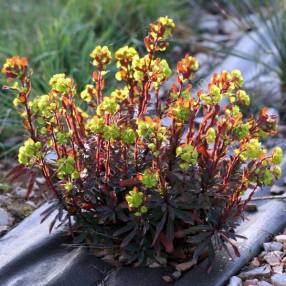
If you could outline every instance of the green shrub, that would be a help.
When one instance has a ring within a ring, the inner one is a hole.
[[[258,187],[271,184],[282,174],[279,165],[282,159],[282,150],[277,146],[271,154],[261,145],[260,139],[276,133],[276,119],[268,115],[265,108],[257,117],[244,118],[239,107],[249,103],[249,96],[242,90],[243,78],[238,70],[222,72],[213,76],[207,88],[196,92],[192,91],[192,81],[199,64],[193,56],[185,55],[177,64],[174,83],[168,92],[163,87],[165,82],[173,73],[167,61],[158,57],[158,52],[165,51],[168,46],[167,40],[172,34],[175,24],[169,17],[161,17],[150,26],[150,30],[144,41],[148,53],[142,56],[132,47],[125,46],[112,54],[107,46],[97,46],[90,55],[93,68],[92,81],[81,94],[81,98],[90,106],[86,113],[76,105],[77,92],[74,80],[65,74],[56,74],[49,81],[51,88],[48,94],[29,99],[32,90],[31,71],[25,58],[15,57],[7,59],[1,71],[9,81],[5,89],[16,96],[14,102],[19,110],[30,136],[19,150],[19,162],[29,169],[40,168],[57,201],[55,206],[60,209],[56,219],[61,219],[63,208],[67,212],[66,219],[75,218],[74,231],[82,238],[113,256],[115,260],[129,264],[135,262],[148,265],[154,261],[168,263],[175,259],[177,263],[188,261],[195,262],[207,250],[211,259],[216,249],[230,242],[237,252],[232,240],[236,238],[235,228],[246,204]],[[104,89],[109,83],[105,81],[113,55],[118,63],[116,77],[120,82],[118,88],[107,94]],[[246,189],[252,190],[247,200],[240,199]],[[221,100],[226,97],[230,101],[222,107]],[[196,120],[200,115],[204,116],[198,126]],[[167,118],[171,124],[163,124]],[[14,172],[22,172],[24,166]]]

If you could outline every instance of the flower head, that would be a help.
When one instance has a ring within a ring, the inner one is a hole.
[[[170,18],[166,16],[164,17],[159,17],[157,21],[157,23],[155,23],[155,27],[158,29],[163,29],[163,33],[162,38],[165,39],[169,38],[172,34],[174,27],[175,29],[175,24],[173,20]],[[157,28],[156,26],[157,24]]]
[[[250,98],[244,90],[238,90],[236,94],[238,101],[242,103],[244,105],[248,106],[250,103]]]
[[[18,159],[19,163],[28,166],[32,165],[37,162],[36,161],[42,157],[42,152],[40,151],[42,147],[42,145],[40,142],[36,142],[30,138],[24,142],[24,145],[19,148]]]
[[[100,117],[96,116],[94,116],[89,120],[88,120],[85,126],[85,129],[93,133],[101,133],[103,131],[104,125],[104,119]]]
[[[148,169],[144,171],[141,178],[141,183],[147,188],[151,188],[149,189],[156,187],[158,185],[159,179],[158,173],[151,169]]]
[[[129,127],[129,128],[124,129],[123,133],[122,131],[122,137],[121,135],[122,141],[126,144],[131,144],[135,143],[136,138],[136,134],[134,130],[133,129]]]
[[[144,137],[144,138],[148,139],[153,135],[156,127],[156,123],[149,117],[144,118],[146,119],[141,119],[137,121],[138,128],[137,132],[140,137]]]
[[[134,58],[138,56],[138,54],[135,48],[126,46],[124,46],[116,51],[115,56],[116,60],[118,60],[120,64],[121,65],[125,65],[131,62]]]
[[[102,103],[98,106],[96,112],[98,116],[100,116],[104,114],[104,113],[108,113],[112,115],[116,113],[115,112],[119,110],[120,107],[118,103],[117,102],[116,98],[109,96],[105,96],[103,99]]]
[[[184,123],[188,121],[190,114],[190,101],[188,100],[182,99],[178,99],[175,103],[175,104],[170,107],[170,113],[174,118],[180,122]]]
[[[90,103],[96,94],[96,91],[93,85],[87,84],[89,85],[86,85],[84,90],[82,91],[80,95],[83,100],[88,103]]]
[[[281,147],[276,147],[273,149],[272,156],[272,162],[276,165],[277,165],[281,164],[283,157],[283,151]]]
[[[240,158],[243,160],[253,160],[258,159],[265,154],[265,149],[262,148],[261,144],[258,139],[254,138],[251,139],[251,140],[244,145],[244,151],[241,153]]]
[[[180,168],[185,171],[191,166],[196,164],[198,159],[198,153],[196,149],[190,144],[185,144],[178,147],[177,146],[176,153],[177,157],[178,157],[184,162],[180,164]]]
[[[4,64],[1,71],[7,78],[15,78],[22,75],[27,70],[28,66],[27,60],[25,57],[13,56],[15,57],[8,58]]]
[[[111,53],[107,46],[102,46],[98,45],[90,54],[91,59],[92,57],[92,64],[95,66],[99,66],[102,68],[103,68],[108,64],[111,62],[112,56],[111,58]]]
[[[138,208],[143,204],[144,200],[144,196],[143,192],[137,191],[139,190],[135,187],[126,195],[126,199],[129,208]]]
[[[240,71],[236,69],[234,70],[232,70],[230,74],[231,78],[231,79],[235,85],[235,86],[240,87],[242,87],[244,83],[244,79]]]
[[[180,75],[181,82],[182,81],[193,78],[192,77],[194,72],[198,70],[199,66],[199,65],[198,61],[194,57],[187,55],[177,63],[177,71]]]
[[[206,141],[207,139],[208,144],[214,143],[216,138],[216,132],[214,128],[212,127],[210,127],[207,132],[206,137]]]
[[[59,73],[61,74],[56,74],[50,79],[49,83],[52,88],[55,92],[62,93],[66,93],[70,91],[74,92],[75,88],[73,79],[69,77],[68,77],[63,73]]]
[[[247,137],[249,134],[250,125],[247,123],[243,123],[241,124],[240,124],[234,128],[234,132],[238,138],[240,140],[241,140]]]
[[[120,135],[120,128],[115,124],[112,124],[104,126],[103,131],[103,135],[104,139],[113,141],[119,139]]]
[[[79,177],[79,174],[75,167],[75,161],[73,156],[69,156],[67,157],[61,158],[56,161],[57,169],[57,175],[59,179],[63,179],[67,176],[71,176],[74,180],[75,179]]]

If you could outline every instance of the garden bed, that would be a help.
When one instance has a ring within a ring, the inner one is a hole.
[[[41,213],[47,208],[47,204],[43,205],[16,227],[0,239],[0,285],[11,286],[19,286],[24,284],[38,286],[53,286],[100,285],[120,286],[127,285],[149,286],[172,285],[185,286],[192,282],[192,286],[222,286],[258,253],[263,243],[269,241],[273,235],[278,234],[286,225],[285,200],[277,198],[276,199],[254,200],[258,207],[258,211],[253,213],[246,213],[246,220],[238,227],[238,233],[248,238],[239,241],[241,257],[231,259],[227,253],[223,251],[217,254],[211,272],[206,275],[206,266],[205,262],[186,273],[179,280],[169,283],[164,282],[162,276],[172,276],[175,270],[160,268],[131,268],[125,267],[115,270],[107,263],[95,257],[91,249],[82,246],[78,247],[72,244],[70,240],[66,235],[62,227],[49,234],[49,226],[52,216],[40,225]],[[257,197],[271,195],[269,188],[265,188],[262,192],[258,192]],[[284,161],[284,177],[285,175],[285,159]],[[283,185],[282,179],[279,184]]]
[[[67,285],[108,285],[112,286],[131,285],[137,285],[141,286],[150,285],[175,285],[182,286],[192,284],[192,286],[221,286],[226,284],[232,276],[238,273],[241,268],[259,252],[261,245],[283,229],[286,223],[285,210],[285,199],[283,195],[274,197],[273,194],[284,193],[284,190],[277,192],[277,188],[282,187],[284,181],[280,180],[272,189],[264,188],[256,193],[248,209],[255,212],[246,214],[246,218],[237,229],[239,235],[243,235],[247,239],[239,239],[238,244],[241,256],[235,259],[231,247],[228,251],[232,253],[233,258],[230,257],[227,251],[220,251],[216,256],[208,275],[205,274],[207,270],[206,262],[201,263],[189,271],[182,274],[181,269],[161,268],[138,268],[124,267],[116,269],[107,262],[95,257],[92,247],[74,244],[66,234],[66,225],[53,230],[52,234],[48,234],[52,216],[41,224],[41,213],[49,205],[45,204],[4,236],[0,241],[0,285],[14,286],[26,284],[46,286]],[[130,204],[129,209],[142,207],[136,216],[140,216],[149,210],[141,206],[142,202],[137,206],[133,204],[130,190],[127,200]],[[234,64],[227,60],[220,68],[224,67],[231,68]],[[67,191],[71,191],[73,186],[66,184]],[[235,63],[235,68],[240,68],[239,64]],[[148,171],[146,177],[153,174]],[[285,171],[281,177],[285,177]],[[62,174],[63,177],[68,174]]]

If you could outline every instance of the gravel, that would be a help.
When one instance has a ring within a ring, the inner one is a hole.
[[[230,280],[228,286],[286,286],[286,228],[283,233],[275,236],[272,241],[263,244],[262,252],[258,256],[253,258],[241,271],[237,276],[233,276]]]

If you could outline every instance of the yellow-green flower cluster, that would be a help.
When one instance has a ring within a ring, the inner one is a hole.
[[[185,144],[178,147],[177,146],[176,153],[177,157],[178,157],[184,162],[180,164],[180,168],[184,171],[186,171],[189,167],[194,165],[197,163],[198,157],[198,153],[196,149],[190,144]]]
[[[123,143],[130,145],[128,144],[134,144],[136,140],[136,132],[131,128],[129,127],[123,130],[121,138],[122,138]]]
[[[283,155],[283,151],[281,147],[276,147],[273,149],[272,156],[272,163],[276,165],[278,165],[282,163]]]
[[[232,83],[230,83],[227,89],[224,94],[229,99],[230,103],[235,103],[236,99],[235,92],[236,88],[234,84]]]
[[[131,191],[130,191],[128,195],[126,197],[127,203],[128,201],[128,206],[131,208],[136,208],[140,207],[143,203],[144,199],[144,195],[143,192],[139,192],[137,188],[136,187]]]
[[[113,123],[109,125],[105,125],[105,123],[104,119],[98,116],[95,116],[86,122],[85,129],[88,131],[92,133],[98,134],[102,134],[104,139],[112,141],[121,139],[123,143],[128,145],[133,144],[135,143],[136,139],[136,133],[133,129],[129,127],[125,128],[122,129],[115,124]]]
[[[170,18],[166,16],[164,17],[159,17],[157,21],[153,26],[154,30],[157,32],[159,32],[163,27],[164,32],[161,38],[165,40],[171,37],[174,29],[175,28],[175,24],[173,20]],[[165,49],[161,50],[164,51]]]
[[[140,137],[143,137],[147,139],[150,139],[152,135],[154,135],[155,130],[156,126],[156,122],[153,121],[152,118],[148,117],[144,118],[146,119],[141,119],[137,121],[137,123],[138,127],[137,132]]]
[[[238,69],[234,69],[236,70],[232,70],[230,74],[231,77],[229,78],[232,80],[236,87],[242,87],[244,83],[244,79],[241,73]]]
[[[222,101],[221,89],[217,86],[215,85],[211,85],[209,90],[209,94],[211,98],[212,102],[212,103],[216,104],[220,103],[221,99]]]
[[[159,60],[155,60],[152,70],[152,74],[153,73],[151,77],[155,86],[159,85],[161,83],[171,76],[172,72],[169,66],[167,61],[165,59],[161,59]]]
[[[192,79],[193,73],[198,70],[199,66],[199,64],[196,58],[191,56],[186,55],[185,57],[180,60],[177,64],[177,71],[179,75],[178,75],[181,81],[182,82],[183,82],[189,79]]]
[[[175,29],[175,24],[173,20],[170,18],[166,16],[164,17],[159,17],[157,23],[161,25],[164,29],[164,31],[163,38],[166,39],[170,37],[171,37],[174,27]]]
[[[266,150],[261,146],[261,142],[259,142],[259,140],[255,138],[253,138],[243,146],[243,150],[240,155],[240,157],[243,161],[247,160],[251,160],[260,159],[264,154],[265,156]]]
[[[281,176],[282,171],[281,170],[280,166],[273,166],[267,164],[267,165],[262,168],[260,168],[256,169],[254,176],[252,179],[254,181],[259,181],[264,185],[270,186],[274,184],[274,179],[278,180]]]
[[[145,72],[144,72],[147,68],[150,61],[149,57],[147,56],[140,58],[135,58],[132,62],[132,68],[134,71],[134,76],[135,80],[140,81],[142,81],[143,80],[145,76]]]
[[[29,166],[33,165],[39,159],[43,156],[43,153],[41,151],[42,145],[40,142],[36,142],[30,138],[24,142],[24,145],[19,148],[18,159],[19,163],[24,165]]]
[[[234,128],[234,133],[235,133],[239,140],[241,140],[245,138],[249,135],[250,124],[248,123],[242,123],[240,124]]]
[[[117,125],[113,123],[113,124],[108,125],[104,126],[103,131],[103,136],[105,140],[111,141],[118,140],[120,137],[120,129]]]
[[[209,87],[209,92],[208,94],[204,93],[203,92],[199,94],[200,99],[204,102],[205,105],[218,104],[220,103],[222,99],[222,95],[220,87],[215,84],[211,84]]]
[[[54,115],[54,111],[58,110],[59,106],[59,102],[57,98],[54,96],[55,95],[51,93],[47,95],[36,96],[34,100],[29,102],[29,106],[35,115],[36,114],[37,114],[46,119],[49,119],[53,117]]]
[[[144,201],[144,196],[143,192],[138,191],[138,190],[135,186],[126,196],[126,200],[129,208],[134,209],[132,208],[139,209],[135,213],[136,216],[139,216],[147,212],[148,211],[147,207],[143,205]]]
[[[180,99],[176,101],[175,104],[170,107],[170,113],[173,118],[180,122],[185,123],[188,121],[190,114],[190,100]]]
[[[8,78],[15,78],[22,75],[22,73],[26,71],[28,66],[27,60],[25,57],[13,56],[15,57],[8,58],[4,64],[1,70],[1,73],[5,74],[7,77]]]
[[[192,56],[186,56],[188,57],[184,57],[180,62],[180,63],[182,67],[185,71],[186,72],[190,70],[191,71],[197,71],[199,67],[199,64],[196,58]]]
[[[96,94],[96,90],[93,85],[87,84],[89,85],[86,85],[84,90],[82,91],[80,95],[81,97],[85,102],[90,103]]]
[[[216,132],[214,128],[212,127],[211,127],[207,130],[206,139],[208,144],[214,143],[216,138]]]
[[[64,187],[67,191],[71,191],[73,189],[74,185],[71,181],[67,181],[69,182],[64,183]]]
[[[138,56],[138,54],[135,48],[126,46],[124,46],[116,51],[115,56],[116,60],[118,60],[120,64],[124,64],[132,62],[133,58],[137,56]]]
[[[53,90],[54,91],[58,93],[66,93],[70,92],[74,93],[75,92],[75,88],[73,79],[69,77],[68,77],[63,73],[59,73],[61,74],[56,74],[50,79],[49,83]]]
[[[275,179],[277,179],[277,180],[281,178],[282,172],[281,167],[279,166],[273,166],[272,170],[273,176],[274,174]]]
[[[116,89],[113,91],[112,91],[110,96],[116,99],[119,103],[123,101],[127,98],[129,94],[129,90],[127,86],[124,86],[126,87],[120,89]]]
[[[93,133],[97,134],[102,132],[104,127],[104,119],[95,115],[89,120],[87,122],[84,128],[92,133]]]
[[[72,179],[78,179],[79,177],[79,173],[76,169],[75,166],[75,162],[74,157],[70,156],[69,156],[65,158],[61,158],[56,161],[57,169],[57,175],[59,179],[63,179],[67,176],[71,176]]]
[[[279,180],[282,174],[281,166],[277,166],[282,162],[283,153],[281,148],[280,147],[276,147],[273,151],[272,156],[273,157],[269,159],[264,161],[263,164],[262,168],[260,168],[256,169],[255,174],[252,180],[256,181],[256,180],[260,181],[263,185],[267,185],[270,186],[274,184],[274,179]],[[274,157],[277,155],[279,157]]]
[[[145,45],[148,52],[155,51],[163,51],[167,49],[168,44],[166,41],[172,34],[173,30],[175,26],[173,20],[167,17],[160,17],[155,23],[151,23],[150,26],[150,31],[147,37],[145,37]]]
[[[72,132],[63,132],[59,131],[56,129],[55,131],[54,129],[56,139],[58,143],[62,146],[67,145],[70,138],[71,138],[72,134]]]
[[[240,111],[240,107],[237,105],[233,105],[230,110],[228,107],[225,111],[225,114],[228,116],[230,116],[236,119],[238,119],[242,118],[242,113]]]
[[[102,68],[103,68],[108,64],[110,63],[112,58],[111,53],[107,46],[102,46],[98,45],[90,54],[91,59],[92,57],[92,64],[95,66],[99,66]]]
[[[132,47],[125,46],[116,51],[115,56],[117,63],[118,71],[115,76],[117,80],[121,81],[122,80],[127,80],[130,75],[130,68],[133,60],[138,58],[138,54],[136,50]],[[129,76],[128,74],[129,71]]]
[[[119,109],[120,107],[118,103],[117,102],[116,98],[115,98],[111,96],[105,96],[103,99],[102,103],[98,106],[96,112],[98,116],[102,116],[103,114],[107,113],[111,115],[115,114]]]
[[[141,182],[145,187],[151,189],[151,188],[155,188],[158,184],[159,180],[159,177],[158,173],[151,169],[148,169],[144,171],[142,175]]]
[[[274,181],[273,183],[273,177],[272,173],[269,169],[265,169],[262,175],[262,178],[261,179],[264,185],[269,186],[273,185]]]
[[[244,105],[249,106],[250,102],[250,98],[244,90],[238,90],[236,94],[238,101]]]
[[[148,56],[146,56],[142,58],[135,58],[132,63],[132,67],[134,71],[134,78],[138,81],[143,81],[146,75],[152,81],[154,85],[157,85],[161,83],[165,80],[170,76],[172,72],[169,66],[167,61],[165,59],[161,59],[151,60],[151,63]]]

